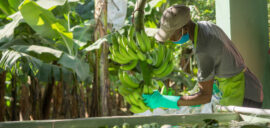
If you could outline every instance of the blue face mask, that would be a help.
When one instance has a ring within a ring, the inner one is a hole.
[[[187,33],[188,34],[184,34],[179,41],[173,42],[175,44],[182,44],[186,43],[189,39],[189,34]]]

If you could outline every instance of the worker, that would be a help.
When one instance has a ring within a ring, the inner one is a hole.
[[[160,107],[169,108],[179,108],[179,106],[192,106],[209,103],[211,101],[213,84],[216,81],[218,88],[222,92],[222,97],[219,102],[220,105],[229,106],[227,105],[261,108],[263,99],[262,85],[253,73],[246,66],[242,57],[233,43],[227,36],[220,27],[210,22],[206,21],[195,22],[191,20],[190,11],[189,7],[182,5],[174,5],[165,10],[162,16],[159,29],[154,38],[159,42],[164,42],[168,40],[172,41],[175,44],[183,44],[190,40],[193,42],[193,49],[198,66],[198,86],[200,90],[198,93],[187,96],[173,96],[163,95],[156,91],[150,95],[143,94],[144,102],[152,109]]]

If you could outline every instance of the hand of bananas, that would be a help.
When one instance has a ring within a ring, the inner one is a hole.
[[[132,79],[131,78],[128,74],[127,71],[120,71],[118,75],[121,82],[121,84],[118,89],[118,91],[131,106],[130,111],[134,113],[141,113],[151,108],[147,107],[143,101],[142,94],[152,94],[154,90],[156,90],[160,87],[156,84],[146,85],[142,83],[141,84],[138,82]]]
[[[135,32],[134,26],[129,27],[128,36],[120,35],[121,34],[111,36],[112,44],[109,49],[111,53],[110,58],[115,62],[120,64],[121,71],[119,73],[119,78],[122,84],[119,88],[119,93],[124,96],[125,100],[132,105],[130,111],[136,113],[140,113],[145,111],[149,109],[143,102],[141,95],[142,93],[151,94],[155,90],[159,88],[153,85],[154,84],[149,85],[149,83],[144,85],[139,85],[140,82],[134,82],[126,71],[134,70],[137,65],[141,63],[147,63],[148,67],[150,67],[150,71],[151,77],[145,78],[151,80],[143,80],[146,81],[152,81],[152,76],[157,78],[161,78],[166,76],[170,74],[174,69],[173,56],[171,49],[163,45],[155,43],[154,41],[150,41],[149,37],[147,35],[144,31],[140,32]],[[134,39],[134,32],[136,34]],[[144,70],[143,68],[139,70]]]

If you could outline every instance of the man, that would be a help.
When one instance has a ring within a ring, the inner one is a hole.
[[[206,21],[196,23],[191,20],[190,9],[183,5],[175,5],[165,10],[161,19],[161,26],[154,38],[160,42],[165,42],[166,40],[170,40],[176,44],[182,44],[190,40],[193,42],[195,55],[198,63],[198,85],[200,89],[199,93],[189,96],[170,96],[162,95],[157,91],[150,95],[143,94],[144,101],[149,107],[154,108],[162,107],[169,108],[178,108],[178,106],[190,106],[208,103],[211,101],[213,84],[215,79],[219,88],[222,93],[222,97],[220,101],[220,105],[230,105],[252,107],[261,108],[263,99],[262,86],[260,82],[246,66],[242,57],[232,42],[218,26]]]

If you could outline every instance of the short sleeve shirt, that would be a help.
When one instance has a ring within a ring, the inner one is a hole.
[[[220,28],[216,25],[210,22],[204,21],[202,21],[198,23],[198,30],[197,45],[195,51],[195,56],[197,60],[198,64],[198,81],[202,82],[214,79],[214,77],[226,78],[231,77],[239,73],[243,70],[245,66],[244,65],[243,60],[239,60],[235,59],[235,56],[232,51],[235,51],[234,47],[232,46],[232,42]],[[226,44],[229,48],[231,45],[231,52],[226,46]]]

